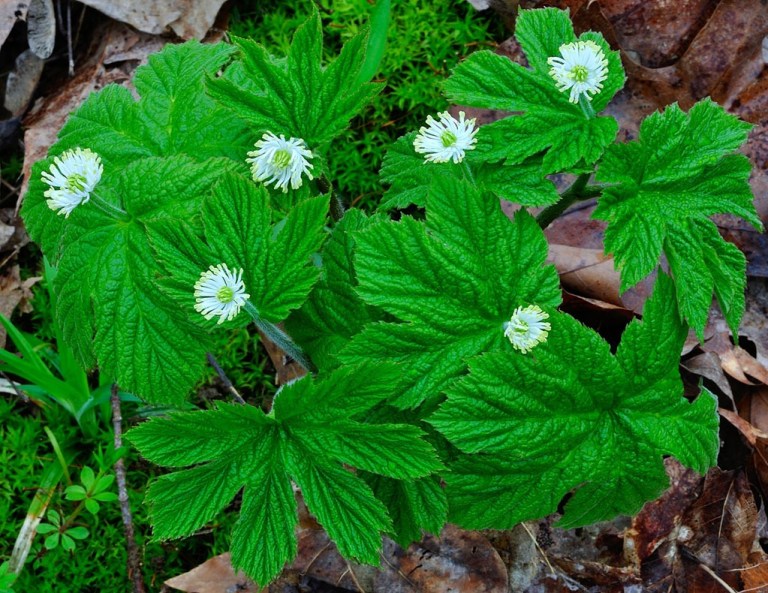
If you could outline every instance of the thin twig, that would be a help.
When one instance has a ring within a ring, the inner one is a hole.
[[[241,396],[223,370],[211,352],[207,352],[206,356],[209,363],[214,369],[227,390],[231,393],[234,399],[241,404],[246,404],[245,400]]]
[[[699,566],[706,572],[729,593],[738,593],[731,587],[722,579],[708,566],[700,561]]]
[[[5,372],[0,371],[0,375],[6,380],[15,392],[18,397],[25,403],[29,403],[30,400],[28,396],[21,391],[17,386],[16,382],[11,379]]]
[[[519,523],[524,529],[527,533],[533,542],[536,548],[544,560],[553,576],[556,575],[556,572],[549,560],[548,557],[540,545],[536,537],[532,532],[525,522]]]
[[[145,593],[146,589],[143,580],[139,553],[135,537],[126,483],[126,473],[124,460],[120,456],[115,464],[115,471],[122,517],[126,536],[127,561],[128,575],[133,585],[133,593]],[[122,446],[122,418],[117,384],[113,384],[111,388],[111,403],[114,434],[114,447],[117,452]]]
[[[72,45],[71,11],[71,0],[68,0],[66,9],[67,25],[67,46],[68,56],[69,76],[72,77],[74,76],[74,63]]]

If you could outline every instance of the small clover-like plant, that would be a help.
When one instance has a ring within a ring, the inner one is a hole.
[[[242,490],[243,500],[232,541],[233,563],[264,585],[296,554],[297,490],[345,556],[376,564],[384,533],[404,545],[452,521],[466,528],[504,528],[562,510],[561,526],[577,526],[635,511],[667,486],[662,457],[671,456],[701,473],[717,461],[717,404],[708,392],[686,399],[676,365],[690,327],[701,337],[714,294],[734,333],[744,311],[745,257],[718,234],[710,215],[735,214],[761,229],[748,185],[749,162],[738,153],[749,127],[707,99],[685,113],[675,104],[643,121],[637,141],[616,144],[618,123],[604,111],[625,80],[619,56],[598,33],[575,34],[567,13],[552,8],[520,12],[515,31],[528,65],[482,50],[459,65],[444,85],[448,97],[462,104],[511,112],[506,118],[481,127],[464,113],[424,114],[425,126],[404,135],[389,149],[379,176],[388,189],[378,214],[341,209],[328,168],[329,145],[383,86],[369,80],[365,31],[348,42],[336,60],[322,64],[322,24],[317,11],[298,30],[287,56],[274,56],[255,41],[168,47],[136,72],[137,99],[116,85],[93,94],[65,125],[48,158],[35,165],[22,212],[32,237],[56,266],[57,324],[81,363],[152,403],[178,406],[202,375],[213,332],[253,325],[310,375],[281,387],[271,409],[222,402],[213,409],[170,414],[134,428],[127,437],[147,459],[174,469],[154,482],[147,493],[157,538],[183,537],[208,523]],[[597,197],[594,217],[606,221],[605,248],[614,258],[625,289],[654,273],[656,286],[639,319],[629,324],[615,353],[598,334],[561,310],[562,294],[543,229],[573,202]],[[93,513],[109,495],[109,478],[86,470],[66,494]],[[71,546],[80,535],[52,511],[42,528],[49,546]],[[559,194],[548,175],[575,173],[571,187]],[[501,209],[500,198],[522,205],[512,218]],[[535,219],[524,207],[545,206]]]

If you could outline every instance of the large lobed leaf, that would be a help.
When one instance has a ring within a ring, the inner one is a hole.
[[[513,348],[503,334],[503,325],[518,306],[534,304],[547,308],[558,306],[561,298],[557,274],[553,266],[544,266],[547,250],[544,235],[533,218],[521,210],[512,222],[502,213],[498,200],[465,182],[442,178],[434,181],[427,199],[427,220],[423,223],[406,216],[398,222],[377,222],[358,234],[355,266],[359,282],[358,292],[365,302],[383,309],[401,321],[368,324],[341,354],[342,360],[351,363],[371,360],[402,362],[401,394],[391,403],[402,408],[413,408],[428,398],[435,398],[448,383],[464,371],[468,357],[492,350]]]
[[[367,32],[362,33],[347,41],[338,58],[326,67],[322,68],[322,31],[319,13],[315,10],[312,16],[296,30],[288,55],[284,58],[278,58],[269,54],[263,46],[252,40],[237,38],[233,39],[239,50],[236,60],[228,66],[222,76],[209,80],[209,90],[212,96],[248,123],[258,135],[268,131],[278,135],[302,138],[312,151],[332,140],[346,128],[350,119],[358,113],[380,90],[383,85],[360,80],[359,75],[365,63]]]
[[[716,399],[705,391],[692,403],[685,400],[678,370],[679,355],[688,330],[680,321],[671,280],[660,272],[654,294],[645,306],[643,322],[635,320],[627,327],[615,357],[603,339],[568,315],[556,313],[550,318],[552,329],[546,342],[537,346],[533,355],[518,356],[510,352],[493,352],[471,361],[469,374],[447,391],[447,400],[430,420],[464,454],[451,464],[446,479],[452,520],[467,528],[509,528],[521,521],[555,513],[565,496],[571,491],[560,525],[573,527],[636,512],[644,502],[657,496],[668,484],[662,457],[670,455],[701,473],[715,463],[719,444]]]
[[[441,467],[439,460],[419,429],[406,424],[382,424],[371,430],[354,418],[390,396],[399,370],[385,365],[339,369],[320,381],[308,377],[283,387],[277,395],[270,416],[253,407],[221,404],[216,410],[178,414],[144,423],[126,436],[151,462],[177,467],[199,465],[160,477],[149,489],[155,537],[165,539],[191,534],[213,518],[244,487],[243,504],[232,542],[233,563],[262,585],[273,579],[296,552],[296,506],[291,485],[292,480],[301,488],[306,504],[337,545],[343,555],[378,565],[382,531],[392,531],[392,523],[382,503],[363,480],[344,468],[342,463],[393,480],[411,480],[422,478]],[[419,487],[405,489],[418,497]]]
[[[737,331],[745,306],[746,259],[738,248],[722,239],[710,217],[715,214],[735,214],[759,229],[763,228],[755,210],[749,183],[750,163],[746,157],[734,153],[746,139],[750,125],[728,114],[710,99],[693,106],[687,115],[676,104],[643,120],[638,141],[609,147],[597,174],[599,180],[612,184],[605,188],[594,213],[595,217],[609,222],[604,239],[606,252],[613,253],[622,279],[622,290],[634,285],[656,268],[662,252],[666,255],[675,283],[680,312],[702,338],[713,291],[732,331]]]
[[[567,12],[551,8],[521,11],[516,24],[515,35],[524,50],[531,67],[526,68],[490,51],[476,52],[458,66],[446,82],[445,89],[449,98],[457,103],[504,111],[521,112],[484,127],[485,142],[478,144],[478,152],[491,147],[488,157],[507,158],[509,163],[517,163],[543,152],[542,174],[574,169],[594,163],[615,137],[619,126],[612,117],[586,117],[579,105],[568,102],[568,93],[560,92],[549,72],[548,57],[559,56],[559,46],[577,40]],[[624,74],[618,52],[612,51],[600,33],[587,32],[579,40],[591,40],[601,47],[607,59],[609,72],[601,92],[593,97],[591,104],[596,113],[602,111],[624,82]]]

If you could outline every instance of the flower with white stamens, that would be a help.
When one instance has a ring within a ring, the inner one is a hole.
[[[233,319],[238,313],[250,295],[245,292],[245,286],[242,280],[243,269],[230,271],[226,264],[222,263],[203,272],[194,286],[194,295],[196,300],[195,309],[209,320],[215,316],[219,316],[218,324]]]
[[[41,172],[42,181],[51,187],[43,193],[47,200],[47,205],[58,214],[64,214],[67,218],[78,205],[88,202],[91,193],[99,182],[103,172],[100,156],[88,149],[75,148],[68,150],[54,158],[54,162],[48,171]]]
[[[551,67],[549,73],[556,82],[558,90],[563,91],[570,90],[569,102],[577,104],[582,96],[591,102],[592,96],[600,92],[603,87],[603,81],[608,77],[608,62],[602,49],[594,42],[589,40],[575,42],[561,45],[559,49],[561,55],[557,57],[548,57],[548,63]]]
[[[458,120],[454,118],[446,111],[438,114],[439,120],[435,120],[431,115],[427,117],[427,126],[421,127],[413,143],[416,153],[425,154],[425,162],[445,163],[452,159],[454,163],[459,163],[463,160],[466,151],[474,149],[476,142],[475,135],[477,131],[474,118],[466,120],[464,112],[460,112]]]
[[[516,308],[509,322],[504,322],[504,334],[510,341],[514,348],[525,354],[537,345],[545,341],[551,328],[550,323],[543,321],[550,316],[536,305]]]
[[[297,138],[286,139],[282,134],[278,137],[270,132],[266,132],[260,140],[254,144],[257,150],[249,152],[246,161],[251,164],[252,179],[267,184],[274,183],[275,189],[280,188],[285,193],[290,185],[292,189],[299,189],[303,183],[302,175],[306,175],[310,180],[314,178],[310,171],[314,166],[307,161],[315,155],[306,147],[304,140]]]

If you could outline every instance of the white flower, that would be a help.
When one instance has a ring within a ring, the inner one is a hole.
[[[543,321],[550,317],[546,312],[542,311],[538,306],[528,306],[524,308],[519,307],[515,310],[509,322],[505,322],[504,327],[504,334],[510,341],[514,348],[525,354],[538,344],[546,341],[551,325],[547,322]]]
[[[278,137],[270,132],[263,135],[261,140],[255,143],[255,147],[259,150],[248,152],[246,162],[251,163],[251,171],[254,180],[263,182],[267,184],[274,183],[275,187],[287,192],[289,181],[292,189],[298,189],[303,184],[302,175],[306,174],[309,179],[314,179],[310,171],[314,167],[306,160],[313,158],[313,153],[307,149],[304,140],[297,138],[286,139],[282,134]]]
[[[219,264],[202,273],[199,279],[194,286],[194,295],[196,299],[195,310],[202,314],[208,320],[217,315],[221,317],[216,323],[220,324],[235,317],[250,295],[245,292],[245,286],[242,280],[243,270],[230,271],[226,264]]]
[[[602,82],[608,77],[608,62],[602,50],[595,42],[589,40],[575,42],[561,45],[559,49],[561,57],[548,57],[548,63],[551,67],[550,74],[556,82],[558,88],[561,92],[570,89],[569,102],[578,103],[581,96],[591,101],[591,96],[600,92],[603,87]]]
[[[53,210],[68,217],[76,206],[88,202],[91,193],[100,180],[103,170],[99,155],[88,149],[75,148],[67,151],[56,157],[49,171],[41,172],[42,181],[51,187],[44,194],[47,199],[47,205]]]
[[[428,115],[427,119],[427,126],[421,127],[413,143],[415,151],[426,155],[424,161],[443,163],[451,160],[455,163],[460,163],[463,159],[467,150],[472,150],[476,143],[475,135],[478,131],[475,127],[475,119],[465,120],[465,112],[459,112],[459,120],[454,119],[447,111],[438,114],[439,122]]]

